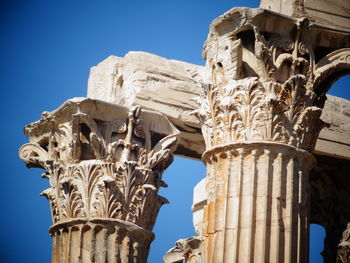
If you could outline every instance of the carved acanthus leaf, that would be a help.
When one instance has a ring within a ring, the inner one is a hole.
[[[98,190],[95,195],[95,200],[93,204],[94,208],[94,216],[104,218],[115,218],[122,219],[123,215],[123,209],[122,196],[115,182],[112,178],[108,176],[104,176],[97,184]]]
[[[44,196],[45,196],[48,200],[50,204],[52,219],[53,222],[55,223],[59,221],[60,219],[60,215],[59,206],[57,202],[58,197],[57,199],[56,192],[52,189],[54,188],[50,188],[45,190],[39,195]]]
[[[156,166],[160,164],[162,164],[160,168],[158,168],[159,171],[163,171],[165,169],[170,165],[171,161],[171,154],[175,149],[177,145],[177,136],[175,135],[170,135],[160,140],[148,155],[147,162],[144,166],[148,169],[152,169]]]
[[[195,113],[201,119],[203,130],[212,130],[212,136],[209,145],[221,144],[231,142],[265,140],[269,141],[271,140],[289,144],[306,149],[312,147],[314,143],[314,137],[302,136],[307,132],[314,132],[314,134],[318,134],[321,122],[316,121],[319,117],[321,109],[313,105],[316,97],[312,91],[307,90],[306,81],[304,75],[294,75],[282,84],[275,82],[265,82],[255,77],[238,80],[231,80],[227,84],[223,85],[214,86],[208,89],[207,98]]]
[[[66,178],[61,181],[60,188],[60,193],[59,200],[61,204],[61,209],[62,213],[61,215],[63,219],[77,218],[86,217],[86,216],[84,208],[84,204],[80,191],[79,191],[77,186],[72,178]]]

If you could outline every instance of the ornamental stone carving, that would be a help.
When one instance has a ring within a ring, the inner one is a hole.
[[[204,125],[203,131],[207,146],[228,142],[235,142],[245,140],[262,140],[282,142],[309,151],[313,149],[318,134],[324,125],[319,118],[326,98],[325,93],[335,79],[328,79],[331,75],[341,71],[350,70],[350,48],[344,48],[331,52],[323,57],[315,53],[315,37],[321,37],[316,25],[310,25],[306,18],[296,20],[277,15],[261,9],[234,8],[215,20],[211,26],[211,30],[203,50],[203,55],[207,62],[206,65],[211,77],[205,88],[205,97],[194,99],[198,102],[199,108],[195,113]],[[261,22],[265,18],[274,19],[280,23],[285,30],[276,26],[272,29],[269,24],[265,25]],[[334,32],[335,38],[344,38],[347,34],[340,35]],[[311,138],[304,134],[315,134]],[[343,47],[343,43],[339,43],[338,48]]]
[[[198,188],[205,184],[205,191],[195,198],[194,223],[198,236],[180,240],[164,257],[165,262],[219,263],[226,262],[308,262],[310,221],[324,226],[326,230],[325,247],[323,254],[325,262],[350,262],[350,225],[348,203],[349,191],[346,176],[331,172],[321,164],[310,173],[317,160],[312,156],[320,130],[328,125],[320,119],[327,90],[339,77],[350,73],[350,37],[345,8],[348,4],[341,0],[328,11],[328,1],[271,0],[261,2],[261,6],[293,17],[262,9],[234,8],[213,21],[203,52],[206,63],[205,68],[134,51],[121,58],[111,56],[92,70],[89,82],[88,97],[107,100],[113,104],[92,99],[78,98],[70,100],[53,112],[44,112],[41,119],[25,127],[25,133],[31,142],[20,147],[19,155],[28,166],[46,169],[43,176],[49,180],[50,188],[41,193],[50,201],[53,224],[49,231],[53,239],[52,262],[146,262],[151,242],[154,238],[152,231],[159,209],[168,200],[158,195],[159,187],[166,187],[161,174],[172,162],[172,155],[180,140],[180,146],[176,154],[198,159],[200,154],[207,167],[207,175]],[[319,155],[338,154],[343,158],[348,158],[349,146],[343,151],[326,150],[331,145],[347,145],[346,110],[341,117],[342,130],[337,133],[330,129],[319,149]],[[143,104],[145,108],[159,110],[171,119],[181,132],[161,114],[142,109],[134,104]],[[160,98],[152,98],[148,92],[161,91]],[[348,167],[347,162],[336,162],[336,167]],[[318,156],[318,160],[330,164],[330,159]],[[332,141],[334,134],[342,134],[341,138]],[[201,96],[190,101],[190,97],[196,96],[202,91]],[[200,132],[200,122],[205,148]],[[336,16],[341,9],[343,16]],[[127,107],[114,105],[121,103]]]
[[[152,230],[160,207],[169,201],[157,194],[159,188],[168,186],[162,179],[162,172],[172,163],[172,154],[176,147],[178,131],[167,119],[158,113],[144,110],[137,106],[130,109],[90,99],[79,98],[67,101],[60,108],[50,113],[44,112],[41,120],[33,123],[25,127],[25,134],[29,137],[30,143],[23,145],[19,151],[21,159],[30,167],[38,167],[47,170],[42,176],[49,180],[51,187],[41,194],[50,201],[53,225],[50,230],[53,239],[52,262],[146,262],[150,244],[154,237]]]
[[[307,18],[291,18],[261,9],[234,8],[213,21],[203,52],[209,77],[202,96],[195,99],[199,107],[194,113],[201,122],[206,149],[202,157],[207,166],[206,190],[208,194],[204,212],[201,236],[203,240],[202,249],[202,262],[308,262],[309,222],[309,172],[316,162],[312,155],[319,132],[326,125],[320,118],[327,90],[335,80],[350,70],[350,45],[342,40],[349,35],[344,32],[330,29],[326,32],[321,26],[311,24]],[[328,35],[335,37],[331,44]]]
[[[175,247],[169,250],[163,258],[164,263],[198,263],[202,262],[201,259],[201,250],[200,248],[201,244],[201,240],[197,237],[189,237],[191,238],[177,240]]]

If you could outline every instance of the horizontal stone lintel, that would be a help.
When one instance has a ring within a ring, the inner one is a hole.
[[[88,86],[88,97],[126,106],[140,105],[144,108],[160,112],[169,118],[181,132],[181,139],[177,150],[175,154],[193,159],[200,159],[205,147],[199,122],[190,113],[198,107],[192,99],[199,96],[208,77],[204,67],[179,61],[166,59],[155,55],[143,52],[129,52],[123,57],[110,56],[96,66],[91,68]],[[350,101],[340,98],[328,95],[321,119],[331,125],[322,130],[316,145],[315,154],[337,157],[343,159],[350,159]]]

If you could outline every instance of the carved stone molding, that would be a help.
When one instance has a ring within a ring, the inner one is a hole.
[[[49,180],[51,187],[42,193],[50,201],[53,224],[50,231],[53,238],[53,262],[78,262],[87,252],[86,260],[93,262],[146,262],[150,244],[154,237],[152,231],[159,209],[167,200],[157,194],[159,188],[167,186],[162,179],[162,172],[172,163],[172,154],[177,145],[178,131],[165,117],[157,113],[144,110],[137,106],[131,109],[90,99],[79,98],[68,101],[55,111],[43,114],[42,119],[25,127],[25,134],[30,138],[30,143],[23,145],[19,151],[20,158],[30,167],[39,167],[48,171],[42,175]]]
[[[191,238],[177,240],[175,247],[169,250],[163,258],[164,263],[198,263],[202,262],[201,259],[201,239],[198,237],[189,237]]]
[[[308,262],[309,220],[309,173],[315,162],[312,155],[319,132],[326,125],[320,118],[325,101],[325,94],[333,82],[350,71],[350,44],[342,40],[349,35],[339,30],[328,31],[304,18],[297,19],[284,16],[261,9],[234,8],[213,21],[203,52],[210,78],[201,97],[195,99],[199,107],[194,113],[202,124],[202,130],[206,145],[206,151],[202,157],[207,166],[207,186],[208,200],[204,208],[203,227],[201,235],[203,239],[202,252],[202,262]],[[332,44],[329,40],[329,34],[335,38]]]

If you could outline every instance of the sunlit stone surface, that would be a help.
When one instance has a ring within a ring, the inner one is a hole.
[[[25,127],[25,133],[31,142],[21,147],[19,154],[28,167],[40,167],[47,171],[42,175],[49,180],[51,187],[42,193],[50,201],[53,225],[49,230],[53,239],[52,262],[146,262],[150,244],[154,238],[152,231],[159,209],[167,200],[157,194],[159,188],[167,185],[162,180],[162,173],[172,161],[172,152],[176,149],[178,131],[163,115],[136,107],[128,108],[90,99],[76,98],[67,101],[55,111],[43,113],[42,119]]]
[[[146,262],[150,244],[154,237],[152,230],[159,209],[167,200],[157,195],[158,189],[165,185],[160,176],[171,162],[173,154],[204,161],[207,167],[207,177],[195,187],[193,206],[193,223],[198,236],[181,239],[164,256],[165,263],[280,262],[308,262],[310,221],[326,228],[325,248],[323,254],[325,262],[350,262],[350,212],[348,205],[350,194],[349,167],[350,153],[350,101],[325,95],[337,78],[350,73],[350,7],[348,1],[310,0],[262,0],[259,8],[233,8],[213,21],[202,52],[207,65],[201,66],[163,58],[143,52],[130,52],[122,58],[112,55],[90,70],[88,99],[71,99],[54,112],[44,113],[41,120],[26,126],[25,132],[31,142],[20,149],[20,156],[29,167],[40,167],[48,171],[43,176],[49,179],[51,187],[42,193],[50,201],[53,223],[50,232],[53,238],[52,262]]]

